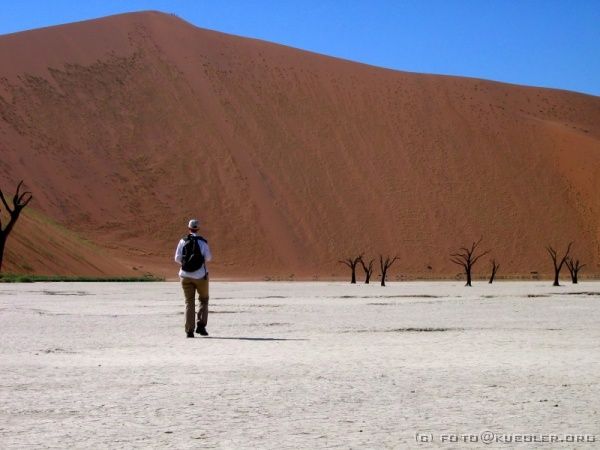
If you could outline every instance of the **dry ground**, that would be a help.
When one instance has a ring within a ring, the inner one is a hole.
[[[178,283],[111,284],[43,283],[0,286],[0,448],[117,448],[142,447],[165,448],[399,448],[458,447],[440,442],[442,433],[546,433],[599,434],[600,310],[600,282],[554,288],[547,282],[480,284],[469,290],[458,283],[391,283],[388,287],[326,283],[213,283],[211,287],[210,338],[185,339],[183,328],[183,302]],[[434,444],[416,444],[415,433],[433,433]],[[576,445],[594,448],[598,443]],[[478,448],[482,443],[462,445]]]

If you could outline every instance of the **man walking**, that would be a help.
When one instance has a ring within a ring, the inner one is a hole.
[[[200,305],[198,312],[196,332],[203,336],[208,336],[206,329],[208,312],[209,294],[209,282],[206,264],[212,257],[207,241],[198,234],[199,220],[193,219],[188,223],[189,234],[179,241],[175,255],[175,261],[181,265],[179,275],[184,293],[186,306],[185,321],[185,330],[188,338],[194,338],[195,304],[195,294],[197,291]]]

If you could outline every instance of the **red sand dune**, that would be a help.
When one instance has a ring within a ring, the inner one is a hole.
[[[338,259],[364,252],[367,256],[398,255],[400,259],[391,269],[391,276],[454,277],[460,270],[449,261],[450,252],[483,236],[483,244],[501,264],[499,275],[528,276],[533,271],[549,274],[552,265],[543,247],[549,244],[562,248],[573,239],[575,255],[587,263],[586,274],[600,274],[600,98],[571,92],[518,86],[474,79],[397,72],[332,58],[273,44],[199,29],[173,16],[150,12],[115,16],[103,19],[0,36],[0,185],[7,192],[22,178],[36,197],[8,243],[6,270],[45,273],[128,274],[148,271],[173,277],[177,273],[171,255],[189,217],[200,217],[216,258],[210,269],[216,278],[330,278],[348,275]],[[482,274],[488,271],[487,258],[476,271]]]

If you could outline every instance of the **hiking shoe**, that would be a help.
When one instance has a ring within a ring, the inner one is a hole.
[[[188,339],[189,338],[194,338],[195,336],[194,337],[194,333],[195,332],[191,331],[186,333]]]
[[[196,332],[200,334],[202,336],[208,336],[208,333],[205,327],[200,325],[197,326]]]

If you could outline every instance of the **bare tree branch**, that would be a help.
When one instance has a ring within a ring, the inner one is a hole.
[[[340,260],[337,262],[344,264],[350,268],[352,273],[351,280],[351,284],[356,284],[356,267],[359,262],[362,258],[362,254],[357,257],[353,258],[349,257],[344,260]]]
[[[28,191],[22,193],[18,200],[18,204],[22,207],[25,207],[30,202],[33,197],[32,193]],[[26,196],[30,196],[24,201],[22,200],[24,200]]]
[[[492,270],[491,275],[489,280],[489,284],[492,284],[495,278],[497,272],[500,266],[501,265],[497,263],[495,259],[494,259],[490,261],[490,262],[492,266]]]
[[[361,256],[360,263],[365,273],[365,284],[369,284],[370,283],[370,279],[372,275],[374,268],[373,269],[374,259],[371,259],[368,264],[368,267],[365,263],[365,262]]]
[[[567,247],[567,249],[564,255],[558,263],[558,252],[550,245],[546,246],[546,249],[550,256],[553,262],[554,268],[554,279],[553,286],[560,286],[559,281],[559,276],[561,269],[569,255],[570,250],[574,242],[570,242]]]
[[[5,207],[8,211],[10,213],[12,213],[13,212],[9,206],[7,202],[1,189],[0,190],[0,198]]]
[[[450,261],[453,263],[463,267],[467,278],[466,286],[471,286],[471,275],[472,269],[479,259],[485,255],[489,254],[489,249],[477,255],[475,255],[477,248],[482,241],[482,237],[477,241],[472,243],[471,248],[463,247],[459,247],[459,252],[450,254]]]
[[[474,258],[473,259],[471,265],[474,265],[481,257],[486,255],[490,253],[489,249],[488,251],[486,251]]]
[[[385,281],[387,273],[388,270],[395,261],[399,259],[399,258],[400,257],[396,256],[392,259],[391,260],[389,256],[387,256],[384,262],[382,254],[381,256],[380,254],[380,259],[381,281],[381,286],[385,286]]]
[[[570,257],[569,257],[565,260],[565,264],[566,264],[570,274],[572,281],[573,284],[578,284],[578,274],[581,269],[587,265],[585,264],[580,264],[580,260],[574,260]]]

